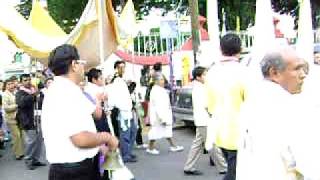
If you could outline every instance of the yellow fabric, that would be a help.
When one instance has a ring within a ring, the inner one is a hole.
[[[45,11],[42,7],[37,5],[37,2],[34,3],[34,8],[31,13],[32,19],[30,22],[26,21],[14,8],[2,2],[0,6],[0,30],[7,34],[18,47],[31,56],[42,60],[42,63],[47,64],[47,59],[51,51],[58,46],[66,43],[75,45],[78,49],[81,58],[87,61],[87,68],[95,67],[100,64],[100,49],[99,42],[103,40],[103,54],[104,60],[115,51],[118,43],[117,42],[116,21],[114,13],[112,9],[112,5],[108,0],[102,1],[98,1],[99,5],[93,0],[89,0],[87,5],[78,23],[71,33],[67,35],[63,35],[63,31]],[[103,24],[103,37],[99,37],[98,24],[100,20]],[[97,11],[96,7],[103,11],[104,18],[100,19],[97,16]],[[45,24],[40,24],[43,20]]]
[[[208,86],[208,111],[212,114],[216,121],[215,126],[216,126],[215,141],[214,141],[217,146],[230,150],[237,150],[238,139],[239,135],[239,130],[238,117],[240,110],[241,106],[245,99],[247,90],[244,84],[239,80],[242,78],[227,78],[229,82],[228,81],[228,86],[221,88],[221,84],[215,84]],[[222,76],[226,74],[221,74]],[[225,80],[221,82],[226,82]],[[235,81],[231,83],[230,81]],[[237,75],[231,75],[236,76]]]
[[[186,57],[183,57],[182,62],[182,75],[183,73],[182,81],[182,85],[185,86],[189,84],[190,82],[190,69],[191,67],[190,60],[188,56],[184,56]]]
[[[207,91],[208,99],[208,112],[211,114],[214,110],[216,103],[216,98],[214,96],[215,93],[213,92],[214,90],[210,88],[208,84],[206,82],[205,86]]]
[[[108,0],[106,2],[106,8],[107,18],[109,22],[110,26],[110,31],[112,32],[111,35],[114,36],[117,43],[118,44],[120,44],[119,39],[119,35],[118,31],[119,31],[118,23],[116,18],[116,14],[115,16],[112,4],[112,1]]]
[[[37,58],[46,58],[51,50],[66,40],[66,38],[49,37],[42,34],[32,27],[29,22],[24,19],[14,8],[10,6],[6,6],[5,4],[1,4],[0,9],[0,31],[2,31],[11,38],[11,39],[17,46],[30,55]]]
[[[41,33],[49,36],[56,37],[62,37],[67,35],[61,28],[51,17],[48,13],[41,5],[39,1],[35,0],[34,2],[33,0],[32,12],[31,10],[29,18],[28,20],[34,29],[35,29]]]
[[[134,8],[134,4],[133,4],[132,0],[128,0],[123,10],[120,15],[119,22],[119,27],[120,25],[119,32],[119,37],[120,44],[123,48],[128,49],[132,48],[133,44],[133,39],[136,29],[136,20]]]

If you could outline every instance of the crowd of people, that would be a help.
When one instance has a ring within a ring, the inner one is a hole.
[[[86,61],[80,59],[77,49],[73,46],[65,44],[56,48],[50,55],[48,66],[54,77],[48,77],[43,79],[46,85],[45,87],[39,87],[44,83],[33,84],[30,74],[24,74],[20,76],[19,84],[16,77],[12,77],[6,80],[4,84],[6,91],[2,94],[4,115],[4,121],[12,138],[12,150],[17,160],[24,160],[28,170],[32,170],[39,166],[44,166],[48,161],[50,165],[49,179],[109,179],[109,171],[104,171],[102,164],[111,153],[119,150],[123,163],[134,163],[138,161],[138,157],[133,152],[133,147],[144,148],[148,154],[159,154],[155,145],[155,139],[166,138],[170,144],[169,151],[176,152],[182,151],[184,147],[174,144],[172,129],[173,122],[169,95],[164,87],[163,74],[153,74],[148,84],[157,88],[150,88],[150,106],[146,112],[140,104],[141,95],[136,90],[137,83],[124,80],[125,66],[125,61],[118,61],[114,63],[114,74],[111,78],[106,80],[103,76],[102,71],[96,68],[92,68],[85,72]],[[143,140],[142,129],[145,125],[142,116],[150,116],[150,123],[146,124],[150,127],[148,146]],[[167,100],[164,105],[162,99],[158,99],[158,91],[162,92],[162,98]],[[164,106],[166,111],[162,112]],[[159,68],[159,64],[154,66]]]
[[[48,66],[53,75],[34,83],[30,74],[23,74],[18,78],[13,76],[4,81],[1,102],[2,111],[0,125],[5,125],[4,131],[0,131],[0,142],[5,141],[5,137],[10,131],[13,154],[16,160],[23,160],[30,171],[49,162],[49,180],[91,180],[108,179],[111,171],[105,171],[102,165],[112,153],[119,152],[123,163],[134,163],[140,160],[133,152],[133,147],[145,148],[147,154],[154,155],[161,154],[156,145],[158,139],[167,139],[169,144],[168,151],[179,152],[185,150],[175,142],[173,136],[173,118],[169,93],[171,88],[163,73],[159,63],[154,65],[153,71],[142,77],[142,84],[147,86],[144,99],[137,91],[137,82],[128,81],[124,78],[126,63],[118,60],[114,64],[114,75],[109,79],[105,79],[101,70],[93,67],[85,72],[86,61],[81,59],[75,46],[64,44],[54,49],[50,54]],[[192,101],[196,134],[183,168],[184,175],[200,175],[204,174],[195,166],[197,161],[206,148],[210,158],[220,174],[224,174],[224,180],[253,180],[257,179],[268,180],[298,180],[302,178],[314,180],[320,179],[316,168],[317,160],[314,156],[320,148],[306,139],[312,139],[316,130],[316,120],[317,104],[306,101],[304,97],[310,87],[311,81],[304,87],[304,78],[316,75],[314,65],[309,65],[290,47],[281,47],[266,52],[260,63],[260,68],[263,78],[259,80],[259,75],[251,73],[251,69],[240,63],[241,41],[236,34],[227,34],[221,38],[220,47],[222,55],[218,62],[208,69],[201,66],[195,67],[192,73]],[[144,143],[143,130],[146,125],[150,126],[147,132],[148,144]],[[315,49],[315,67],[319,62],[320,47]]]
[[[4,81],[1,95],[2,99],[3,120],[4,120],[2,124],[6,127],[2,132],[2,136],[8,136],[9,131],[12,141],[12,149],[16,160],[20,160],[24,159],[27,168],[32,170],[39,166],[44,166],[46,165],[43,140],[40,125],[40,120],[42,104],[45,92],[53,78],[48,78],[43,82],[46,84],[39,84],[39,87],[35,87],[31,82],[31,78],[30,74],[22,74],[19,79],[15,76],[13,76]]]

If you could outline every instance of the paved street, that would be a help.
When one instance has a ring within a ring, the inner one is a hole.
[[[139,159],[138,163],[128,164],[128,166],[134,174],[137,180],[180,180],[184,179],[207,180],[221,180],[222,176],[218,174],[214,167],[210,167],[208,161],[208,156],[206,155],[202,156],[198,163],[200,170],[204,172],[204,176],[185,176],[183,173],[183,165],[186,159],[193,136],[193,132],[190,128],[180,127],[174,130],[174,136],[178,145],[182,145],[186,148],[183,152],[177,153],[168,152],[168,145],[166,140],[160,140],[157,144],[160,150],[160,155],[155,156],[147,154],[144,150],[135,150],[134,154],[137,154]],[[42,167],[32,171],[26,170],[23,161],[15,161],[10,151],[6,151],[3,156],[0,160],[0,180],[46,180],[47,178],[48,167]]]

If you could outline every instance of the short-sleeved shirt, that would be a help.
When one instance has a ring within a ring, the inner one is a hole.
[[[78,85],[66,78],[57,76],[49,88],[43,102],[42,117],[42,130],[46,148],[47,158],[50,163],[66,163],[79,162],[87,158],[91,158],[97,154],[99,148],[79,148],[74,145],[71,140],[71,136],[72,136],[81,132],[90,132],[95,133],[97,132],[95,126],[94,121],[91,115],[95,108],[95,107],[85,96]]]

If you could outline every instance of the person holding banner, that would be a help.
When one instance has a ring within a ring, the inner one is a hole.
[[[98,152],[99,146],[107,144],[110,150],[115,150],[118,146],[118,140],[108,132],[97,132],[92,115],[96,107],[93,103],[84,96],[82,91],[79,86],[80,82],[84,80],[84,66],[87,62],[80,59],[77,48],[71,45],[64,44],[54,49],[50,54],[49,63],[49,67],[55,75],[54,80],[48,89],[42,108],[42,118],[41,125],[47,154],[47,158],[50,164],[49,173],[49,180],[91,180],[98,179],[99,174],[95,170],[94,157]]]

